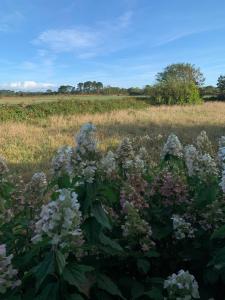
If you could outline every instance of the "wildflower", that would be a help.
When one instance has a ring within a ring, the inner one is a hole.
[[[170,276],[164,281],[164,287],[167,291],[168,297],[165,299],[177,299],[184,300],[199,299],[200,297],[198,288],[198,284],[194,276],[189,273],[189,271],[180,270],[177,274],[174,273]]]
[[[116,159],[115,154],[111,151],[109,151],[106,156],[101,159],[100,163],[100,167],[108,176],[112,175],[113,171],[114,173],[116,169]]]
[[[196,175],[196,174],[198,171],[198,166],[199,154],[196,148],[192,145],[187,145],[184,149],[184,153],[185,163],[188,171],[188,175],[191,176]]]
[[[222,174],[220,185],[221,188],[224,194],[225,194],[225,169]]]
[[[165,144],[161,153],[161,159],[166,159],[164,158],[168,155],[171,155],[179,158],[183,156],[183,148],[178,138],[174,133],[170,134]]]
[[[192,227],[191,223],[188,222],[183,219],[185,218],[183,218],[178,215],[173,215],[171,219],[173,220],[173,227],[176,239],[179,240],[186,238],[194,238],[194,230]]]
[[[39,196],[37,195],[42,195],[47,186],[47,180],[46,176],[44,172],[39,172],[41,173],[36,173],[32,176],[31,180],[26,187],[26,192],[30,193],[28,194]]]
[[[56,154],[52,161],[52,165],[53,173],[57,176],[61,176],[64,174],[66,174],[71,175],[73,171],[72,161],[72,157],[74,152],[73,148],[69,146],[65,146],[58,149]]]
[[[13,255],[6,256],[6,246],[3,244],[1,244],[0,247],[0,294],[4,294],[7,290],[8,289],[12,289],[20,285],[21,283],[21,281],[16,278],[16,276],[18,272],[17,270],[13,268],[11,261],[13,257]]]
[[[151,239],[152,235],[152,231],[151,227],[145,220],[141,218],[138,212],[138,210],[128,203],[125,204],[125,209],[127,213],[125,217],[125,221],[124,225],[122,225],[123,236],[127,238],[131,243],[136,244],[137,244],[137,241],[143,249],[149,250],[153,245],[154,247],[154,243]],[[142,246],[145,245],[144,247]]]
[[[93,124],[89,123],[87,123],[82,126],[79,132],[75,138],[76,144],[76,153],[82,157],[91,153],[92,153],[96,152],[97,148],[97,141],[95,137],[96,128]]]
[[[217,176],[218,174],[218,169],[215,161],[209,154],[205,154],[199,157],[199,174],[203,179],[208,176]]]
[[[133,160],[134,156],[134,152],[132,144],[129,138],[127,138],[127,137],[123,139],[117,150],[117,154],[119,162],[122,163],[127,160],[128,161],[129,161]]]
[[[219,144],[219,148],[218,155],[219,161],[222,167],[225,168],[225,136],[222,136],[220,139]]]
[[[85,162],[81,162],[79,167],[79,171],[81,175],[77,176],[80,178],[79,183],[79,184],[83,184],[85,182],[89,183],[93,183],[94,181],[95,175],[97,168],[95,161],[87,161]]]
[[[32,239],[33,244],[43,240],[44,237],[47,237],[52,245],[57,245],[61,248],[65,249],[66,248],[74,247],[78,248],[82,243],[82,232],[80,228],[81,218],[80,206],[77,199],[77,194],[67,189],[59,190],[59,194],[58,198],[54,201],[49,202],[47,205],[43,205],[42,208],[39,219],[35,225],[35,235]]]
[[[201,133],[197,136],[196,140],[196,144],[199,151],[199,152],[203,154],[206,153],[212,154],[212,144],[207,135],[205,131],[201,131]]]

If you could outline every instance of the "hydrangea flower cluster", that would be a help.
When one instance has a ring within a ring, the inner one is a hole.
[[[183,149],[182,145],[179,140],[179,139],[174,133],[170,134],[162,150],[161,155],[161,159],[166,159],[164,158],[168,155],[171,155],[180,158],[183,156]]]
[[[127,238],[136,244],[137,244],[137,241],[141,247],[142,251],[147,251],[154,246],[154,242],[151,240],[152,234],[152,230],[150,225],[139,215],[138,210],[131,205],[131,204],[127,203],[126,206],[126,211],[127,213],[125,217],[125,221],[124,225],[122,225],[123,236]]]
[[[13,268],[11,261],[13,257],[13,255],[6,256],[6,247],[3,243],[1,246],[0,244],[0,294],[4,294],[7,290],[8,289],[12,289],[20,285],[21,283],[21,281],[17,279],[16,274],[17,276],[18,271],[17,270]]]
[[[69,146],[65,146],[58,149],[56,154],[52,161],[52,166],[53,174],[59,177],[66,174],[70,176],[73,172],[73,168],[72,159],[74,151],[75,150],[71,147]]]
[[[205,153],[209,153],[211,156],[212,152],[212,144],[207,135],[205,131],[201,131],[201,133],[197,136],[196,141],[197,148],[199,152],[203,154]]]
[[[225,136],[222,136],[219,142],[219,151],[218,155],[220,163],[222,167],[222,174],[221,179],[220,186],[224,194],[225,194]]]
[[[208,230],[216,229],[225,224],[225,210],[223,200],[216,200],[209,204],[205,207],[205,212],[201,213],[201,217],[199,221],[199,218],[198,221],[202,228],[207,231]]]
[[[27,197],[29,197],[28,202],[29,200],[30,204],[35,203],[33,202],[39,201],[40,197],[42,197],[45,190],[46,190],[47,186],[47,180],[46,176],[44,172],[38,172],[40,173],[35,173],[32,177],[30,182],[27,185],[25,189],[26,194],[27,192]]]
[[[107,155],[103,157],[100,162],[100,167],[105,174],[109,177],[113,175],[113,174],[116,170],[117,167],[116,162],[116,158],[115,154],[111,151],[110,151],[106,154]]]
[[[180,270],[177,274],[174,273],[170,276],[164,281],[164,287],[167,291],[168,297],[165,299],[178,300],[184,300],[199,299],[200,297],[198,288],[198,284],[194,276],[189,273],[189,271]]]
[[[191,176],[198,176],[202,179],[204,180],[205,179],[209,176],[217,176],[218,174],[218,169],[215,160],[207,153],[202,154],[192,145],[187,145],[184,149],[184,153],[185,163],[188,171],[188,175]]]
[[[49,202],[47,205],[43,205],[40,214],[40,218],[35,224],[35,234],[32,240],[33,243],[37,243],[47,237],[52,245],[58,246],[63,249],[72,248],[79,248],[83,241],[82,236],[82,232],[80,228],[81,218],[81,213],[79,209],[80,207],[77,198],[77,194],[67,189],[63,189],[58,191],[59,193],[58,198],[54,201]]]
[[[178,215],[173,215],[171,219],[172,219],[173,223],[173,228],[175,236],[176,239],[179,240],[187,238],[194,238],[194,230],[191,224],[192,223],[187,222],[185,219]]]
[[[97,151],[97,141],[95,136],[96,128],[92,123],[88,123],[84,125],[83,125],[78,133],[75,138],[76,144],[76,153],[83,157],[89,154],[89,153],[93,153]]]

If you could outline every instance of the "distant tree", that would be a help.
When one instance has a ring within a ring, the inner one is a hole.
[[[98,93],[103,90],[103,83],[102,82],[98,82],[96,83],[97,93]]]
[[[205,79],[199,68],[197,68],[193,65],[188,63],[175,63],[177,64],[172,64],[167,66],[164,70],[156,75],[156,79],[158,83],[167,82],[165,81],[178,80],[184,82],[192,82],[198,86],[200,86],[204,83]]]
[[[69,85],[61,85],[58,89],[58,93],[71,93],[73,89],[73,86]]]
[[[84,83],[81,82],[77,84],[77,91],[80,93],[82,93],[84,88]]]
[[[53,91],[51,89],[47,89],[46,92],[47,94],[51,94]]]
[[[143,89],[136,87],[135,88],[133,87],[131,88],[129,88],[128,91],[129,95],[134,96],[144,95],[142,94],[144,93]]]
[[[225,94],[225,75],[220,75],[217,82],[217,86],[221,94]]]

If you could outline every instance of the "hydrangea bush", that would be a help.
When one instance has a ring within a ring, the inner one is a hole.
[[[43,172],[35,173],[22,192],[17,190],[10,182],[9,170],[4,160],[0,158],[0,300],[37,300],[134,299],[172,300],[207,299],[225,299],[225,137],[221,137],[215,150],[205,132],[201,132],[192,145],[183,145],[175,133],[169,136],[162,150],[160,163],[156,164],[151,162],[151,152],[127,137],[121,143],[117,148],[104,153],[99,150],[95,125],[85,124],[75,138],[75,147],[65,146],[59,149],[52,161],[51,177],[47,179]]]

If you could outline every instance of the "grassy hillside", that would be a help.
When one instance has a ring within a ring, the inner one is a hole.
[[[145,141],[146,146],[150,151],[153,160],[157,160],[161,146],[169,133],[174,132],[179,136],[182,142],[191,143],[201,130],[205,130],[214,143],[216,149],[218,137],[225,134],[225,103],[217,102],[209,102],[202,105],[192,106],[164,106],[156,107],[150,106],[146,107],[146,104],[139,104],[145,108],[139,109],[130,109],[126,108],[116,111],[107,111],[93,114],[84,110],[80,113],[65,116],[55,115],[40,119],[35,119],[31,122],[18,122],[11,120],[0,124],[0,155],[3,155],[9,162],[12,169],[21,171],[28,176],[32,173],[39,170],[49,171],[50,161],[57,148],[65,144],[73,145],[74,141],[74,135],[82,124],[90,121],[97,125],[98,131],[98,138],[102,143],[103,151],[110,146],[115,147],[124,136],[128,136],[132,137],[137,136]],[[147,135],[151,138],[142,138]]]

